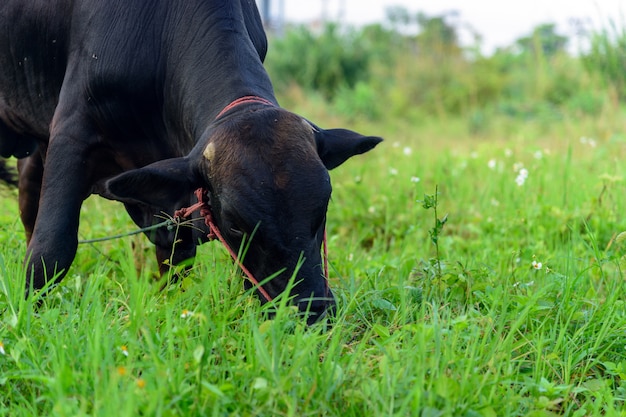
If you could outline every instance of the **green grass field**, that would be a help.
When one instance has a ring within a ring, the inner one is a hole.
[[[436,120],[422,125],[388,122],[373,125],[360,120],[346,127],[385,137],[386,141],[369,154],[357,157],[332,172],[334,192],[328,216],[331,283],[340,307],[332,329],[306,328],[283,301],[275,320],[267,321],[257,299],[243,291],[242,279],[223,248],[216,243],[201,246],[192,274],[182,284],[160,292],[152,246],[140,235],[81,247],[69,275],[38,307],[22,298],[24,281],[21,264],[25,246],[14,193],[3,190],[0,217],[0,416],[425,416],[626,416],[626,309],[623,273],[626,231],[624,182],[626,154],[623,113],[587,118],[565,119],[552,123],[497,121],[483,135],[469,136],[465,119]],[[120,205],[91,197],[83,207],[80,235],[82,239],[105,236],[135,229]],[[291,107],[323,126],[347,125],[317,107]]]

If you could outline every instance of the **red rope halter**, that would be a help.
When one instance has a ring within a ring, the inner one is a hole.
[[[200,209],[200,215],[205,218],[205,223],[209,228],[209,233],[207,236],[209,240],[213,240],[218,239],[227,250],[239,268],[242,270],[249,280],[258,290],[268,302],[273,299],[255,278],[251,272],[240,262],[237,255],[223,237],[218,227],[214,222],[210,206],[205,200],[205,193],[203,188],[199,188],[195,192],[198,202],[187,208],[181,208],[174,213],[174,218],[185,218],[192,214],[196,210]]]
[[[199,209],[201,216],[205,218],[205,223],[209,228],[209,233],[206,237],[210,240],[218,239],[227,250],[230,255],[239,268],[243,271],[247,278],[268,302],[274,300],[249,270],[243,264],[239,259],[236,253],[225,240],[213,218],[210,206],[206,200],[206,191],[202,188],[198,188],[195,192],[198,202],[189,207],[176,210],[174,214],[174,218],[186,218]],[[324,268],[325,290],[325,296],[328,297],[328,256],[326,231],[324,228],[323,245]]]

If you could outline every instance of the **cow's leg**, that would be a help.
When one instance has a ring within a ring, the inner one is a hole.
[[[97,158],[97,152],[89,146],[93,138],[77,114],[64,119],[60,117],[61,122],[53,123],[50,141],[43,166],[42,190],[40,194],[39,209],[30,241],[27,249],[26,266],[26,295],[31,287],[35,290],[41,289],[50,280],[60,281],[67,272],[75,256],[78,241],[77,236],[80,210],[83,200],[89,195],[94,165],[92,158]]]
[[[38,211],[43,171],[43,161],[39,152],[25,158],[18,160],[18,169],[19,175],[18,179],[19,199],[19,205],[20,215],[25,231],[27,243],[30,243]]]

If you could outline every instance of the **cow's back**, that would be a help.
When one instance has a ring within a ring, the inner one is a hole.
[[[0,4],[0,119],[10,128],[17,132],[38,137],[47,137],[49,125],[52,118],[65,73],[67,58],[69,30],[72,14],[72,2],[67,0],[6,0]]]
[[[239,38],[238,45],[250,44],[247,55],[262,61],[266,55],[267,41],[253,0],[241,0],[238,6],[228,0],[199,1],[179,0],[111,0],[104,2],[89,0],[5,0],[0,6],[0,142],[3,127],[20,134],[46,141],[62,87],[66,91],[71,86],[73,100],[78,106],[84,98],[99,125],[111,130],[109,137],[153,137],[162,142],[168,137],[178,142],[191,140],[180,136],[190,126],[183,126],[180,121],[189,118],[189,105],[197,109],[206,105],[195,97],[189,97],[189,91],[198,91],[202,77],[222,78],[239,73],[239,69],[228,65],[226,57],[217,57],[211,51],[215,46],[215,33]],[[242,29],[223,28],[229,21],[242,23]],[[262,76],[257,71],[251,80],[256,84]],[[244,68],[256,68],[252,62],[244,61]],[[227,17],[217,22],[207,16]],[[228,15],[236,10],[243,14],[238,17]],[[233,80],[230,84],[245,85],[239,80]],[[172,120],[159,120],[165,114]],[[203,108],[199,111],[208,115],[209,111]],[[213,39],[203,39],[208,33]],[[210,97],[204,92],[205,102]]]

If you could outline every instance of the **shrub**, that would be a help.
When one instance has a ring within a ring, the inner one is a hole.
[[[352,87],[356,85],[358,81],[366,80],[368,72],[368,60],[371,54],[366,51],[366,46],[358,41],[359,36],[358,32],[351,30],[342,31],[336,24],[327,24],[318,37],[303,26],[292,28],[283,38],[275,39],[268,55],[266,65],[278,88],[283,88],[294,82],[307,89],[312,89],[323,93],[326,98],[332,99],[340,88],[345,86]]]

